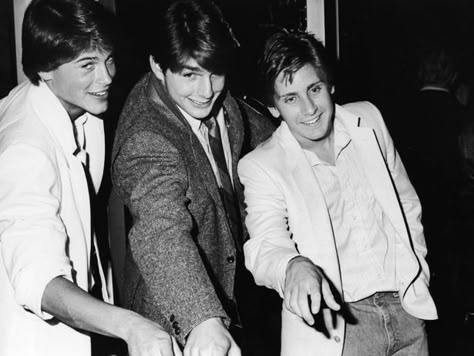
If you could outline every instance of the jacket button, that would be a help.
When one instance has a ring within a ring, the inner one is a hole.
[[[173,328],[177,328],[178,326],[178,322],[177,321],[173,321],[172,324]]]
[[[175,320],[175,316],[176,315],[172,314],[170,316],[170,320],[169,318],[170,322],[173,322]]]
[[[227,260],[228,263],[234,263],[235,259],[235,257],[233,256],[228,256],[226,260]]]
[[[181,331],[181,329],[179,327],[175,327],[174,331],[176,335],[179,335]]]

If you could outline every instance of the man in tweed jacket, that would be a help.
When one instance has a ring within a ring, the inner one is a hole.
[[[242,235],[233,234],[219,190],[220,181],[215,169],[215,159],[210,151],[203,121],[213,116],[219,124],[228,167],[238,202],[243,198],[236,171],[236,164],[245,147],[252,147],[270,135],[273,128],[269,121],[241,102],[233,98],[225,89],[225,72],[232,57],[235,41],[219,10],[214,4],[203,1],[176,1],[168,8],[161,23],[163,28],[156,32],[163,36],[156,41],[157,50],[152,49],[150,59],[151,71],[133,89],[122,112],[114,145],[112,167],[112,176],[115,187],[133,216],[133,226],[130,231],[125,274],[125,302],[127,306],[164,326],[184,347],[184,355],[197,351],[201,355],[240,355],[239,348],[228,330],[229,326],[239,322],[234,293],[236,274],[242,262]],[[240,218],[240,231],[244,229]]]

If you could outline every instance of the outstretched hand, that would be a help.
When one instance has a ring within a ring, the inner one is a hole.
[[[128,338],[126,339],[128,347],[129,356],[182,356],[182,352],[177,344],[176,340],[157,324],[145,318],[140,318],[130,329],[131,331]]]
[[[213,318],[206,320],[194,328],[190,333],[184,349],[184,356],[241,356],[241,352],[234,340],[220,318]]]
[[[302,318],[311,326],[315,323],[314,315],[318,314],[322,310],[321,305],[324,303],[330,309],[334,311],[339,311],[341,307],[335,298],[331,290],[329,282],[320,268],[307,258],[302,256],[298,256],[290,261],[287,265],[284,292],[284,302],[287,309]],[[331,313],[323,312],[323,315],[326,326],[331,325]]]

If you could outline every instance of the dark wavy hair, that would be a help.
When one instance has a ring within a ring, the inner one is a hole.
[[[293,75],[306,64],[311,64],[316,68],[319,78],[329,86],[334,86],[334,73],[331,59],[323,44],[310,33],[297,30],[288,31],[286,30],[279,30],[271,35],[265,43],[263,54],[259,62],[259,70],[261,83],[263,87],[264,100],[266,105],[273,106],[274,85],[276,80],[280,73],[284,72],[284,77],[291,83],[293,79]]]
[[[218,74],[225,74],[232,62],[238,44],[229,25],[224,19],[220,8],[213,2],[209,0],[176,0],[171,3],[164,13],[158,26],[153,32],[157,37],[151,43],[150,53],[164,72],[168,69],[175,73],[183,69],[186,62],[191,58],[196,60],[199,65],[210,72]]]
[[[23,71],[33,84],[38,85],[40,78],[38,73],[50,71],[78,57],[82,52],[90,50],[112,51],[115,40],[115,27],[113,15],[97,2],[93,0],[33,0],[27,8],[24,16],[22,32],[22,57]]]

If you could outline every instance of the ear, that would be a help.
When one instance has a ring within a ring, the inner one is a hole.
[[[53,79],[52,71],[47,71],[49,72],[38,72],[38,74],[41,80],[45,82]]]
[[[278,118],[280,117],[280,113],[277,108],[276,108],[273,106],[269,106],[267,107],[269,111],[273,117]]]
[[[334,95],[335,91],[335,86],[333,85],[330,90],[331,95]]]
[[[164,79],[164,73],[162,70],[160,65],[156,62],[155,61],[152,55],[150,55],[149,58],[150,68],[157,78],[163,81]]]

